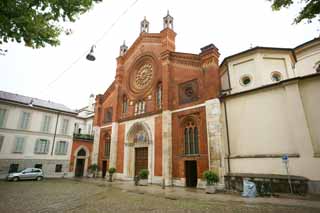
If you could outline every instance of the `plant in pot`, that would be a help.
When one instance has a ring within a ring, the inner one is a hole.
[[[149,171],[146,169],[142,169],[141,171],[140,169],[139,176],[140,181],[139,179],[139,185],[145,186],[148,185],[148,179]]]
[[[97,164],[92,164],[89,166],[89,170],[92,175],[92,176],[94,179],[97,175],[98,169],[99,169]]]
[[[108,169],[109,177],[109,182],[112,182],[113,178],[112,180],[113,175],[116,171],[117,170],[113,167],[112,167]]]
[[[216,183],[219,182],[219,177],[214,171],[208,170],[203,173],[204,180],[205,178],[206,180],[206,193],[212,194],[216,192]]]

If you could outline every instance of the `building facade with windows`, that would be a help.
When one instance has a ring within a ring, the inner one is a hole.
[[[220,157],[221,139],[218,126],[214,122],[219,118],[220,112],[218,96],[220,87],[218,59],[219,55],[218,49],[212,44],[202,48],[200,54],[181,53],[175,51],[175,38],[176,34],[173,29],[173,19],[169,14],[163,19],[164,29],[159,33],[149,33],[149,23],[145,18],[141,23],[141,32],[139,36],[129,49],[124,43],[120,48],[120,53],[117,59],[117,66],[115,79],[105,93],[96,97],[94,124],[95,139],[93,151],[99,155],[93,157],[93,162],[98,163],[104,177],[108,168],[112,167],[116,168],[115,178],[126,180],[132,180],[138,174],[141,169],[148,169],[150,173],[149,178],[149,183],[165,183],[166,185],[199,186],[203,184],[202,173],[210,168],[222,175],[224,160]]]
[[[0,168],[1,178],[5,177],[7,173],[30,167],[42,168],[46,177],[60,177],[69,172],[69,158],[71,151],[73,136],[73,127],[76,120],[77,113],[64,105],[29,97],[24,96],[7,92],[0,91]]]

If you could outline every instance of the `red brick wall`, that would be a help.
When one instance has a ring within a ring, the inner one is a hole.
[[[125,128],[125,124],[120,124],[118,127],[118,134],[117,151],[117,155],[116,172],[119,173],[123,173],[123,168],[124,154],[124,150]]]
[[[155,147],[155,162],[154,175],[157,176],[162,176],[162,116],[160,116],[155,118]]]
[[[125,55],[117,58],[117,66],[115,80],[113,84],[109,87],[103,95],[97,96],[96,103],[96,117],[95,122],[103,126],[103,120],[104,110],[109,107],[113,107],[113,121],[132,119],[135,118],[134,111],[135,103],[139,100],[144,100],[146,103],[146,112],[144,116],[161,111],[156,104],[156,91],[158,82],[162,82],[163,88],[163,99],[162,110],[173,110],[199,104],[218,95],[220,87],[220,79],[218,69],[218,60],[219,54],[217,48],[198,54],[181,53],[175,52],[175,33],[169,29],[165,29],[159,33],[145,34],[140,35],[128,50]],[[130,85],[134,80],[132,74],[144,63],[152,64],[153,72],[152,82],[142,91],[132,89]],[[198,85],[198,100],[191,103],[183,104],[179,104],[179,84],[195,79],[197,79]],[[122,96],[126,94],[129,104],[127,113],[122,113]]]
[[[77,149],[81,146],[85,146],[89,151],[90,152],[89,155],[90,155],[88,161],[88,168],[91,164],[92,154],[93,146],[93,142],[84,141],[80,140],[74,140],[72,146],[71,154],[70,158],[70,162],[69,171],[72,172],[74,168],[73,169],[75,157],[73,156],[77,154],[78,153],[75,153]]]
[[[97,96],[96,105],[95,125],[104,125],[103,122],[104,109],[113,106],[113,121],[117,122],[127,120],[135,119],[138,117],[144,117],[161,112],[161,110],[173,110],[196,105],[204,102],[209,99],[217,97],[220,86],[220,78],[218,74],[218,62],[219,54],[217,48],[198,54],[181,53],[175,52],[175,33],[170,30],[164,30],[160,33],[144,33],[140,35],[128,50],[124,56],[118,57],[115,81],[103,95]],[[197,160],[198,172],[198,177],[201,177],[203,171],[208,168],[208,161],[205,112],[203,107],[195,109],[173,114],[173,124],[172,128],[173,146],[173,177],[184,177],[184,160]],[[197,114],[199,122],[199,145],[200,155],[195,157],[187,157],[182,154],[184,145],[181,136],[180,120],[191,113]],[[154,71],[152,82],[143,91],[133,90],[130,86],[130,82],[134,81],[132,73],[136,71],[140,65],[146,63],[151,63]],[[197,79],[198,85],[198,99],[192,103],[182,104],[179,103],[179,84],[195,79]],[[155,119],[156,124],[155,139],[155,175],[162,175],[162,149],[161,116]],[[124,125],[119,125],[118,133],[117,156],[117,172],[123,172],[123,168],[125,128]],[[144,100],[146,103],[146,113],[138,116],[134,115],[134,109],[135,103],[139,100]],[[156,104],[156,91],[158,82],[162,82],[162,109],[159,109]],[[128,99],[128,113],[122,113],[122,98],[125,94]],[[103,152],[103,147],[100,143],[99,147]]]
[[[173,177],[178,178],[185,178],[185,160],[197,160],[197,174],[198,178],[201,178],[204,171],[208,169],[208,156],[207,135],[206,126],[205,109],[206,108],[202,107],[194,109],[188,110],[182,112],[174,113],[172,116],[172,155],[173,159],[172,163],[173,169],[172,168]],[[181,123],[186,116],[192,116],[197,119],[197,124],[199,131],[199,155],[195,156],[185,156],[184,153],[184,132],[183,134],[184,129]]]

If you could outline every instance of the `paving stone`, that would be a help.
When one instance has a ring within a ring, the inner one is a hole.
[[[189,191],[184,191],[185,195],[177,193],[184,190],[166,188],[167,192],[163,193],[160,186],[149,186],[136,188],[126,183],[109,183],[105,181],[95,182],[81,181],[77,181],[66,179],[47,179],[39,182],[35,181],[7,182],[0,180],[0,212],[8,212],[12,213],[19,212],[80,212],[88,213],[103,212],[128,212],[132,213],[139,212],[152,212],[156,213],[165,212],[182,212],[186,213],[191,212],[259,212],[281,212],[296,213],[304,212],[319,213],[320,208],[310,206],[288,205],[279,203],[277,204],[236,201],[228,199],[214,199],[215,196],[209,199],[204,199],[207,195],[203,193],[202,197],[200,193]],[[194,197],[199,195],[200,199]]]

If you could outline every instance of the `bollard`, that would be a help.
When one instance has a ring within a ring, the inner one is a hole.
[[[163,177],[162,182],[162,189],[165,189],[165,179]]]

